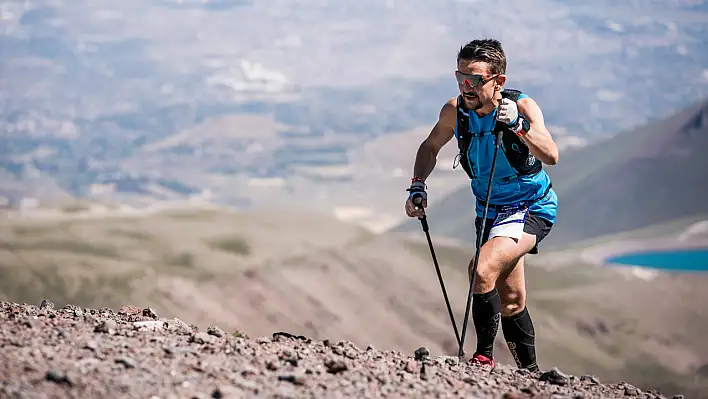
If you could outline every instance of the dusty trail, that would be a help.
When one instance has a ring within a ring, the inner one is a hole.
[[[225,332],[215,326],[201,332],[177,319],[159,318],[152,310],[126,306],[117,312],[110,309],[83,309],[69,305],[57,311],[48,300],[37,306],[0,301],[0,397],[19,398],[252,398],[320,397],[327,398],[353,397],[360,398],[460,398],[665,398],[656,392],[643,392],[628,384],[602,384],[592,376],[580,377],[565,375],[557,370],[534,373],[522,372],[511,366],[499,365],[492,371],[460,361],[455,357],[439,357],[429,354],[424,347],[411,354],[368,348],[359,348],[347,341],[333,342],[312,340],[305,337],[276,332],[270,337],[249,338],[233,332]]]

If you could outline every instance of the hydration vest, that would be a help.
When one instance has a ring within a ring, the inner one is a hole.
[[[501,150],[517,176],[532,175],[539,173],[542,169],[542,162],[532,155],[528,147],[509,127],[502,123],[495,122],[493,135],[502,130],[502,137]],[[469,127],[469,112],[475,112],[466,109],[462,95],[459,95],[457,103],[457,133],[456,137],[458,142],[459,153],[456,158],[464,170],[471,179],[476,179],[471,162],[467,154],[472,137],[479,137],[490,133],[489,132],[475,133],[471,133]],[[522,91],[511,89],[505,89],[501,91],[502,98],[507,98],[516,102]],[[453,169],[457,167],[454,163]]]

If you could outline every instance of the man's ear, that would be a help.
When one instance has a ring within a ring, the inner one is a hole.
[[[501,91],[503,88],[506,82],[506,76],[503,74],[501,74],[496,77],[495,78],[495,83],[494,81],[495,87],[495,91]]]

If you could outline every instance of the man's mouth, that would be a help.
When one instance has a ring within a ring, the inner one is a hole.
[[[472,100],[476,99],[478,97],[473,93],[464,93],[463,96],[465,99]]]

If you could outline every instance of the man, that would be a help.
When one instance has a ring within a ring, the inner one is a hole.
[[[484,207],[495,148],[495,129],[505,131],[497,159],[487,216],[473,290],[472,316],[477,338],[477,345],[471,361],[494,367],[493,346],[500,320],[504,337],[518,367],[537,371],[533,322],[526,307],[526,293],[524,277],[524,254],[538,252],[538,245],[551,229],[556,217],[557,197],[541,164],[556,165],[559,156],[558,149],[546,127],[541,110],[532,98],[517,91],[503,89],[506,82],[506,56],[499,41],[492,39],[470,41],[458,51],[456,76],[461,95],[446,101],[439,114],[439,119],[417,151],[413,177],[405,207],[408,217],[422,217],[427,203],[425,181],[436,165],[436,157],[443,146],[456,136],[460,150],[460,161],[471,180],[471,189],[476,199],[476,230],[479,237]],[[416,194],[422,198],[421,208],[417,208],[411,200]],[[473,257],[469,264],[469,277],[472,278]]]

